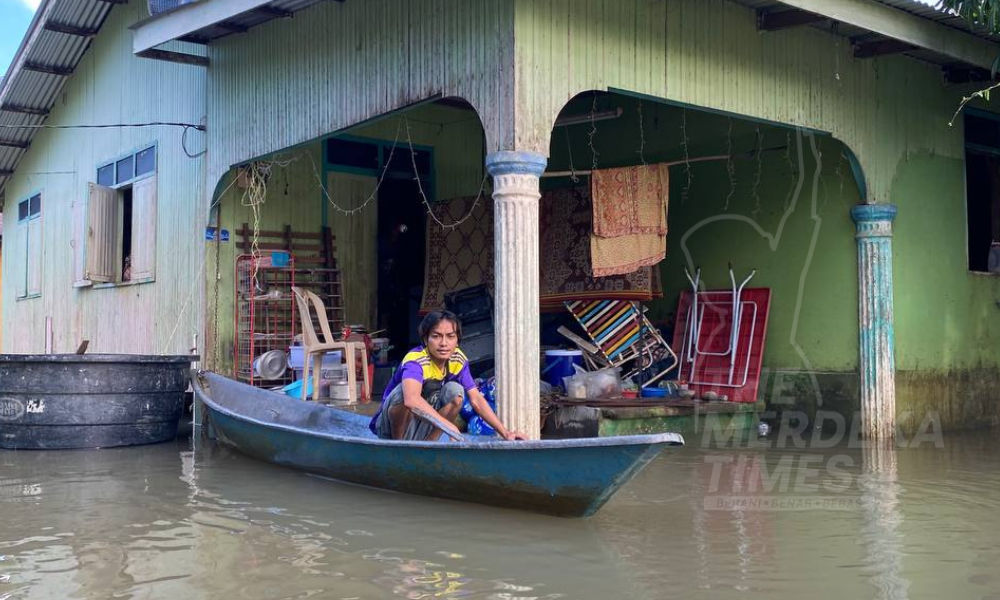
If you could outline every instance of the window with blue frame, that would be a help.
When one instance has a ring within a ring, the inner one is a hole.
[[[152,145],[97,166],[96,184],[91,184],[85,203],[79,205],[80,214],[75,219],[89,233],[85,236],[82,229],[77,232],[78,240],[74,268],[74,287],[84,287],[96,284],[115,284],[149,282],[155,279],[157,213],[156,146]]]
[[[971,272],[1000,272],[1000,115],[984,111],[966,109],[964,116],[966,163],[967,239],[968,267]]]
[[[42,243],[42,222],[41,218],[42,194],[39,192],[19,202],[17,211],[18,219],[18,232],[20,255],[17,259],[23,262],[24,270],[23,275],[18,275],[17,288],[17,298],[38,297],[41,293]]]
[[[430,148],[414,146],[412,154],[406,143],[397,143],[394,148],[392,141],[349,137],[337,137],[326,140],[325,158],[328,169],[338,171],[369,175],[380,177],[384,171],[387,177],[413,179],[415,164],[417,174],[425,186],[425,191],[432,197],[433,181],[433,153]]]
[[[99,166],[97,170],[97,184],[106,187],[114,187],[126,185],[131,182],[151,175],[156,172],[156,146],[152,145],[141,150]]]

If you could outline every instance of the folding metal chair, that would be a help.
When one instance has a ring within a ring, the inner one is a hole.
[[[670,365],[643,382],[643,387],[651,385],[677,367],[679,363],[677,356],[657,330],[641,312],[638,303],[624,300],[568,301],[565,305],[589,337],[589,343],[562,326],[558,331],[577,345],[584,352],[588,363],[593,367],[623,367],[623,378],[634,376],[664,359],[669,359]],[[626,371],[623,365],[634,363]]]

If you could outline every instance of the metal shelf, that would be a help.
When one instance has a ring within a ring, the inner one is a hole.
[[[241,242],[236,242],[244,251],[236,260],[234,328],[234,377],[256,386],[272,386],[290,382],[294,374],[289,371],[283,380],[261,380],[254,372],[253,365],[256,358],[268,351],[279,350],[287,352],[300,328],[297,306],[291,286],[310,289],[322,299],[327,308],[330,325],[335,331],[345,325],[340,274],[334,254],[333,237],[328,227],[317,233],[293,232],[288,225],[280,232],[258,231],[258,256],[250,254],[251,234],[248,225],[244,223]],[[273,251],[288,253],[288,266],[274,266]],[[254,271],[257,279],[255,287],[253,280]]]

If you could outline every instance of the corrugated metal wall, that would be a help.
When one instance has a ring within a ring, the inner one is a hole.
[[[868,184],[868,202],[888,202],[896,167],[910,153],[924,149],[956,158],[964,156],[960,127],[949,128],[948,121],[961,96],[956,90],[945,88],[939,68],[900,56],[854,60],[849,40],[806,27],[771,33],[759,33],[754,11],[726,0],[516,0],[516,148],[547,153],[552,122],[570,97],[587,90],[617,88],[693,105],[829,132],[848,145],[861,161]]]
[[[317,138],[438,94],[465,98],[479,110],[490,148],[511,148],[513,127],[513,88],[502,81],[513,71],[513,0],[374,0],[362,2],[327,3],[299,12],[294,19],[274,21],[254,29],[249,35],[227,37],[211,47],[209,98],[211,161],[208,181],[217,181],[231,165]]]
[[[39,133],[6,189],[5,221],[17,224],[17,202],[34,192],[42,191],[42,274],[41,297],[17,301],[14,284],[3,286],[3,352],[42,352],[45,316],[53,319],[55,351],[72,352],[82,339],[90,339],[89,352],[188,353],[193,334],[201,330],[201,298],[204,288],[200,274],[204,229],[202,206],[205,158],[189,159],[182,150],[180,128],[46,130]],[[205,69],[133,57],[129,26],[147,15],[145,2],[137,1],[116,7],[68,84],[46,123],[53,125],[126,123],[157,121],[199,122],[205,115]],[[95,180],[98,165],[155,142],[157,146],[159,201],[156,282],[100,289],[73,288],[73,204],[87,196],[87,183]],[[6,228],[4,266],[10,284],[25,276],[25,263],[17,227]],[[204,135],[193,131],[187,139],[191,151],[204,149]]]

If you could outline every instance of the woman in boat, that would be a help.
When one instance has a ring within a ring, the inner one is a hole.
[[[505,440],[525,439],[521,433],[508,430],[493,411],[473,380],[467,358],[458,346],[461,336],[461,323],[456,315],[447,311],[433,311],[424,318],[417,331],[423,344],[407,353],[386,388],[380,409],[372,419],[369,426],[372,432],[384,439],[409,440],[437,440],[443,431],[413,413],[439,414],[445,426],[458,433],[454,422],[467,395],[474,410]]]

